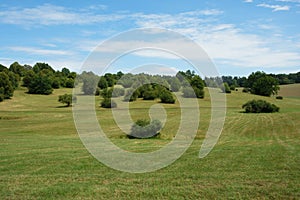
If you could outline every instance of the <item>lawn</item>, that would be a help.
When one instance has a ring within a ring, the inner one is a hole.
[[[199,101],[201,115],[198,133],[193,143],[183,156],[171,165],[167,167],[151,173],[133,174],[114,170],[104,165],[91,156],[80,140],[75,128],[71,107],[65,107],[57,101],[59,95],[73,92],[69,89],[59,89],[49,96],[27,94],[25,88],[19,88],[15,93],[13,98],[0,103],[0,199],[225,199],[300,199],[300,98],[292,98],[286,97],[282,100],[277,100],[273,97],[264,97],[243,93],[239,90],[227,95],[227,114],[224,128],[218,143],[207,157],[202,159],[198,158],[199,151],[208,126],[210,115],[210,102],[209,95]],[[128,140],[115,124],[110,110],[96,107],[98,120],[110,139],[121,148],[136,152],[149,152],[164,146],[174,136],[178,123],[180,111],[177,105],[164,105],[167,112],[168,120],[158,139]],[[275,104],[280,107],[280,112],[271,114],[246,114],[242,112],[241,106],[247,101],[253,99],[263,99]],[[138,101],[130,104],[130,111],[133,119],[144,118],[148,117],[148,109],[156,102],[150,101]],[[100,97],[96,97],[96,102],[100,103]]]

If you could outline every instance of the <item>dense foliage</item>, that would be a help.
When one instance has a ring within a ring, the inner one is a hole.
[[[279,112],[279,107],[278,107],[275,105],[270,103],[263,100],[252,100],[250,101],[249,101],[242,106],[242,108],[244,108],[246,113],[268,113]]]
[[[151,122],[151,124],[149,120],[140,119],[142,120],[137,120],[132,126],[130,135],[127,136],[130,138],[152,138],[158,136],[160,131],[162,127],[162,125],[160,121],[156,119],[152,120]]]

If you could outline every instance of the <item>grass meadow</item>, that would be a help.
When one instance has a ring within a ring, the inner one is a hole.
[[[27,89],[21,87],[15,91],[13,98],[0,103],[0,199],[300,199],[300,85],[294,85],[284,86],[280,94],[285,98],[278,100],[273,97],[264,97],[243,93],[241,88],[227,95],[227,111],[225,125],[221,136],[217,144],[207,157],[199,159],[198,154],[209,123],[210,115],[210,100],[207,91],[205,98],[199,100],[201,114],[197,136],[190,148],[175,162],[167,167],[151,173],[133,174],[114,170],[104,165],[91,156],[80,140],[75,128],[71,107],[65,107],[58,102],[58,95],[72,92],[72,89],[56,89],[50,96],[26,94]],[[147,152],[156,150],[170,141],[178,127],[178,121],[180,117],[180,108],[176,105],[164,105],[168,115],[168,120],[161,133],[161,137],[156,139],[128,140],[116,125],[114,121],[110,110],[96,107],[99,122],[110,139],[120,147],[129,151],[140,152]],[[263,99],[275,104],[280,107],[280,112],[271,114],[244,114],[241,107],[245,102],[254,99]],[[156,102],[139,100],[130,104],[130,111],[133,119],[144,118],[148,117],[148,109]],[[100,97],[96,97],[96,102],[100,103]]]

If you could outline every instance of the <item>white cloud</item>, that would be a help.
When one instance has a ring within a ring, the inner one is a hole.
[[[84,11],[79,12],[77,11],[73,11],[64,7],[46,4],[32,8],[12,8],[4,11],[0,11],[0,22],[9,24],[22,25],[26,27],[41,25],[50,25],[71,24],[75,24],[80,25],[112,21],[118,20],[125,17],[122,15],[117,14],[113,15],[106,15],[96,14],[92,12],[95,9],[87,9]]]
[[[16,46],[12,47],[8,47],[8,49],[13,51],[24,52],[29,54],[40,55],[57,55],[61,56],[68,55],[72,55],[73,53],[71,52],[60,50],[41,49],[33,47],[25,47],[19,46]]]
[[[288,11],[290,10],[290,6],[284,5],[283,6],[279,5],[272,5],[263,3],[261,4],[256,5],[259,7],[271,8],[272,10],[272,12],[281,11]]]
[[[275,1],[282,2],[295,3],[300,3],[300,0],[277,0]]]
[[[252,3],[254,1],[252,0],[244,0],[245,3]]]

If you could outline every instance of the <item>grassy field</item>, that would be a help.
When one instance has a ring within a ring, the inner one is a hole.
[[[298,83],[299,84],[283,85],[280,87],[280,92],[279,90],[278,95],[285,97],[294,97],[299,98],[300,96],[300,84]]]
[[[72,108],[63,107],[57,100],[60,94],[71,93],[70,89],[56,89],[53,94],[48,96],[26,94],[26,88],[16,90],[13,98],[0,103],[0,199],[225,199],[300,199],[300,98],[285,98],[281,100],[242,93],[240,89],[227,96],[227,115],[224,129],[218,143],[209,155],[203,159],[198,159],[198,153],[208,126],[210,114],[210,100],[207,94],[204,100],[199,100],[201,117],[197,138],[183,156],[170,166],[154,172],[141,174],[133,174],[117,171],[109,168],[94,159],[84,147],[80,140],[75,128],[72,115]],[[168,116],[168,120],[160,138],[147,140],[127,140],[114,123],[110,110],[97,107],[97,115],[100,123],[105,131],[114,143],[124,149],[137,152],[153,151],[169,142],[176,130],[179,111],[175,104],[166,106]],[[280,112],[272,114],[243,114],[241,107],[246,101],[253,99],[264,99],[280,106]],[[154,103],[150,101],[139,101],[131,104],[131,113],[134,119],[147,117],[147,109]],[[292,85],[293,90],[300,90],[300,85]],[[97,102],[101,101],[97,96]]]

